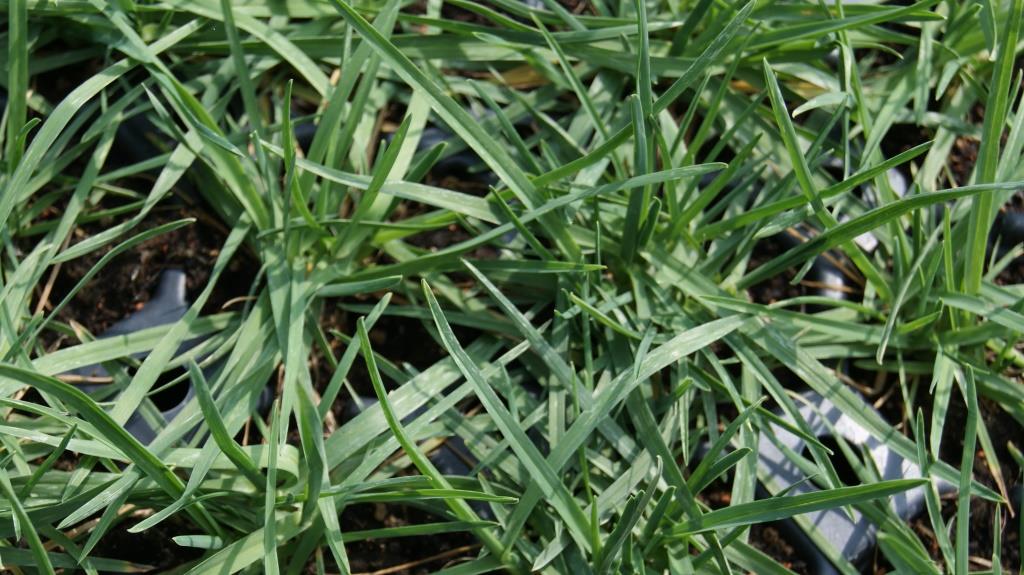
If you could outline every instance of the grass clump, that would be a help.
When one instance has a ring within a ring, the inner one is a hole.
[[[786,573],[814,571],[794,538],[802,531],[836,572],[1020,572],[1023,285],[1021,241],[1024,133],[1019,66],[1023,2],[583,1],[144,1],[3,2],[6,26],[0,276],[0,562],[15,572],[241,572]],[[890,478],[862,443],[817,440],[800,409],[808,390],[826,398],[847,418],[921,472]],[[112,323],[144,307],[162,272],[184,269],[186,303],[166,322],[104,338]],[[806,514],[831,509],[872,521],[877,545],[868,556],[851,558],[816,530]],[[805,452],[785,454],[813,490],[773,489],[758,452],[783,429],[804,439]],[[923,514],[899,518],[885,502],[911,491],[923,494]]]

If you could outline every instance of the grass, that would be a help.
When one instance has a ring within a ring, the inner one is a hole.
[[[0,563],[14,572],[135,572],[153,567],[176,573],[303,572],[790,573],[808,568],[765,535],[781,519],[796,518],[840,572],[1022,573],[1021,512],[1009,502],[1021,480],[1020,433],[1024,428],[1024,295],[1019,244],[1000,254],[990,239],[1018,207],[1024,177],[1020,55],[1022,0],[923,0],[905,5],[808,1],[398,1],[297,0],[120,2],[5,0],[3,169],[0,173]],[[186,232],[219,229],[179,321],[108,339],[86,297],[99,293],[118,306],[114,269],[139,257],[138,282],[152,282]],[[797,407],[804,389],[814,390],[922,472],[922,478],[884,479],[862,446],[840,441],[838,450],[813,439]],[[817,491],[759,495],[758,441],[773,436],[776,424],[806,439],[807,451],[788,454]],[[800,515],[835,507],[866,515],[877,525],[878,548],[863,566],[843,556]],[[922,486],[927,508],[912,526],[880,502]],[[171,422],[157,414],[162,390],[194,389]],[[101,362],[108,375],[101,385],[83,386],[68,373]],[[820,269],[831,261],[844,298],[823,297]],[[157,438],[144,443],[124,428],[135,413],[149,421]],[[444,472],[439,458],[449,447],[465,453],[464,471]],[[787,229],[803,235],[793,247],[770,248]],[[140,117],[150,144],[125,143]],[[904,192],[890,182],[892,169],[910,182]],[[258,401],[269,383],[273,404]]]

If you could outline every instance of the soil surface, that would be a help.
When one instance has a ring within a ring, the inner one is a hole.
[[[1020,446],[1024,437],[1024,426],[1001,408],[996,402],[979,394],[979,412],[991,439],[996,456],[1002,467],[1002,481],[1008,491],[1021,484],[1022,470],[1010,454],[1006,444],[1011,441]],[[940,459],[955,467],[960,468],[967,414],[965,403],[959,391],[953,390],[944,423]],[[994,540],[993,523],[995,504],[975,497],[971,502],[971,536],[970,555],[985,560],[991,560]],[[897,380],[893,374],[884,374],[875,396],[865,398],[870,403],[875,404],[889,423],[905,434],[909,433],[903,413],[904,407]],[[1001,531],[1003,568],[1017,573],[1021,566],[1020,545],[1020,524],[1016,512],[1003,507],[1003,527]],[[986,460],[981,444],[977,442],[972,473],[976,481],[999,492],[999,484]],[[912,520],[911,525],[935,561],[942,561],[937,541],[926,514]],[[926,424],[930,423],[933,410],[933,395],[928,391],[931,375],[920,376],[916,394],[912,399],[915,409],[920,408],[924,413]],[[948,524],[956,514],[956,494],[942,496],[942,517]],[[892,567],[879,552],[870,572],[882,572]],[[855,369],[855,378],[863,380],[863,373],[858,374]],[[862,381],[869,386],[873,384],[868,381]]]
[[[384,573],[406,575],[434,572],[446,566],[475,556],[480,548],[476,540],[470,533],[448,533],[444,534],[362,541],[345,544],[353,573]],[[418,371],[426,369],[448,355],[444,349],[436,342],[420,319],[383,315],[377,321],[369,334],[374,351],[383,357],[408,364]],[[422,510],[405,505],[361,504],[348,507],[341,516],[341,523],[347,531],[392,527],[439,521],[440,519]],[[347,311],[339,307],[339,303],[358,304],[373,304],[383,293],[350,298],[325,300],[320,319],[335,358],[340,358],[347,346],[341,339],[330,335],[332,330],[347,334],[355,334],[357,319],[364,314]],[[373,400],[375,395],[364,360],[360,357],[353,363],[347,378],[356,392],[365,400]],[[314,386],[321,392],[326,388],[333,374],[329,363],[318,348],[313,354],[312,373]],[[352,416],[351,399],[347,390],[342,389],[330,409],[338,426],[342,425]],[[453,326],[461,342],[468,342],[473,335],[466,330]],[[338,571],[326,554],[324,559],[330,566],[328,571]],[[396,295],[392,305],[400,305],[402,297]],[[384,375],[385,386],[391,388],[391,380]],[[307,569],[307,573],[314,573],[312,561]]]
[[[950,152],[949,161],[949,166],[951,171],[958,186],[966,185],[976,162],[980,143],[977,139],[961,136],[956,139]]]
[[[203,551],[195,548],[178,546],[170,540],[176,536],[197,533],[184,521],[174,516],[157,525],[140,533],[131,533],[127,530],[139,523],[143,519],[130,518],[111,528],[100,540],[90,556],[123,560],[151,567],[146,573],[163,573],[172,568],[181,566],[198,559],[203,555]]]
[[[805,295],[819,295],[823,288],[837,286],[824,286],[815,279],[815,268],[811,269],[798,284],[791,283],[799,270],[794,267],[752,286],[747,291],[752,301],[763,304],[768,304]],[[803,241],[803,234],[792,229],[788,229],[780,234],[760,240],[755,246],[748,263],[747,269],[748,273],[792,249],[795,241]],[[851,280],[849,271],[852,267],[841,254],[834,252],[828,252],[818,257],[822,265],[839,265],[843,276],[842,291],[846,294],[846,298],[855,300],[861,298],[861,291],[856,281]],[[801,305],[798,311],[809,312],[817,311],[816,307]],[[785,233],[796,239],[791,241],[788,237],[781,237]]]
[[[1002,481],[1009,490],[1021,483],[1021,469],[1010,454],[1007,445],[1011,440],[1020,447],[1024,433],[1024,427],[1000,408],[997,403],[984,397],[979,397],[980,415],[991,438],[996,456],[1002,467]],[[994,541],[994,529],[993,524],[995,504],[978,498],[971,498],[971,536],[970,555],[991,559]],[[961,397],[955,393],[951,397],[949,410],[945,423],[940,459],[959,467],[963,446],[963,430],[966,424],[966,407]],[[1018,512],[1003,508],[1002,561],[1004,568],[1016,573],[1021,568],[1020,543],[1020,524],[1016,516]],[[984,452],[979,442],[975,450],[973,470],[975,480],[999,492],[999,484],[988,463]],[[942,500],[943,517],[948,523],[956,513],[956,498],[949,497]]]
[[[955,141],[950,153],[948,164],[954,176],[956,185],[961,186],[967,184],[976,163],[980,146],[980,140],[974,137],[958,136]],[[983,103],[977,103],[972,107],[964,121],[975,125],[982,125],[984,121],[985,108]],[[1005,141],[1005,133],[1002,140]]]
[[[806,291],[803,286],[790,283],[796,275],[796,270],[788,269],[783,274],[777,275],[752,286],[747,291],[754,302],[764,304],[770,304],[775,302],[805,295]],[[749,273],[787,251],[790,248],[776,237],[770,237],[762,240],[756,245],[749,261],[747,271]]]
[[[197,218],[193,224],[152,238],[115,257],[75,295],[71,302],[55,318],[64,323],[77,322],[94,335],[99,335],[113,324],[141,308],[150,298],[163,271],[174,268],[186,270],[187,299],[192,302],[207,285],[214,264],[227,236],[227,230],[218,222],[210,218],[202,208],[189,206],[182,203],[176,206],[159,206],[128,235],[134,235],[172,221],[184,218]],[[257,266],[244,250],[239,250],[223,273],[203,310],[204,314],[217,313],[228,300],[248,294]],[[119,242],[61,264],[46,302],[47,311],[63,299],[100,259]],[[77,243],[120,222],[120,218],[105,218],[79,226],[73,231],[71,243]],[[49,348],[75,344],[50,332],[43,337]],[[42,221],[60,217],[56,208],[43,212]],[[20,245],[27,251],[37,238],[21,238]],[[41,285],[36,291],[36,299],[41,296]]]
[[[788,542],[781,534],[777,522],[753,525],[750,531],[750,541],[753,546],[775,559],[785,567],[799,574],[813,575],[810,571],[806,560],[793,545]]]
[[[398,575],[415,575],[431,573],[474,557],[479,553],[479,545],[473,535],[463,532],[440,535],[366,540],[345,544],[353,573],[374,573],[384,571]],[[435,522],[444,520],[424,511],[410,506],[375,504],[362,504],[349,507],[342,513],[340,521],[346,531],[384,528]],[[329,571],[338,572],[331,560],[332,567]]]

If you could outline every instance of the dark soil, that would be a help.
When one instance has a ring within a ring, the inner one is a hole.
[[[428,331],[424,321],[420,319],[383,315],[378,320],[369,334],[374,350],[392,361],[406,363],[421,371],[430,367],[440,360],[448,356],[447,352],[438,344]],[[350,333],[354,333],[357,316],[353,314],[347,314],[346,320],[351,323]],[[464,331],[459,341],[466,343],[467,339]]]
[[[752,300],[757,303],[768,304],[805,295],[805,287],[790,283],[796,275],[796,270],[790,269],[781,274],[754,285],[747,289]],[[748,273],[787,251],[788,247],[774,237],[762,239],[756,246],[748,264]]]
[[[1024,189],[1016,192],[1007,204],[1001,209],[1007,212],[1024,213]]]
[[[914,147],[934,139],[934,132],[929,128],[922,127],[912,124],[898,124],[890,129],[880,143],[880,146],[885,157],[890,158],[906,151]]]
[[[452,5],[446,4],[442,6],[441,13],[441,19],[474,24],[490,27],[494,27],[490,20],[474,12]]]
[[[957,186],[966,185],[975,166],[981,141],[974,137],[958,136],[950,152],[948,164],[953,174]],[[968,123],[979,125],[983,124],[985,111],[983,103],[976,103],[964,119]],[[1003,139],[1005,140],[1005,133]]]
[[[447,227],[420,232],[405,239],[408,244],[432,251],[440,250],[455,244],[469,240],[472,236],[456,224],[452,224]]]
[[[1024,427],[1000,408],[997,403],[981,396],[979,402],[980,415],[990,436],[1003,472],[1003,481],[1008,489],[1021,482],[1021,470],[1008,452],[1007,443],[1012,440],[1019,445],[1024,437]],[[993,521],[995,504],[978,498],[971,498],[971,535],[970,555],[991,559],[994,540]],[[941,459],[959,467],[963,446],[963,432],[966,422],[966,409],[961,397],[955,392],[951,398],[948,414],[945,421]],[[1016,513],[1004,508],[1002,513],[1004,522],[1002,533],[1002,566],[1014,573],[1021,568],[1020,543],[1020,524],[1015,519]],[[980,444],[976,447],[973,467],[974,479],[984,485],[998,491],[998,484],[985,458]],[[956,513],[956,500],[948,498],[943,501],[943,518],[948,522]]]
[[[559,3],[570,12],[576,14],[582,14],[586,12],[592,13],[596,13],[591,2],[584,0],[559,0]]]
[[[381,570],[391,573],[408,575],[435,572],[451,562],[476,556],[479,545],[470,533],[446,533],[434,535],[361,541],[345,544],[353,573],[375,573]],[[419,370],[427,369],[448,354],[429,334],[420,320],[386,315],[380,317],[369,334],[374,350],[386,358],[407,363]],[[361,504],[346,508],[340,520],[346,531],[391,527],[440,521],[429,513],[410,506],[377,504]],[[359,315],[338,308],[336,300],[328,301],[321,316],[322,326],[348,334],[355,334],[355,323]],[[360,356],[353,364],[347,378],[359,395],[367,401],[376,397],[364,361]],[[313,354],[313,383],[321,393],[330,381],[332,371],[322,353],[318,351]],[[343,425],[353,414],[349,392],[342,389],[330,409],[338,426]],[[339,338],[329,337],[332,353],[339,359],[346,346]],[[456,329],[461,341],[467,341],[469,337],[465,330]],[[385,386],[390,386],[385,375]]]
[[[143,306],[149,299],[162,271],[173,268],[185,269],[187,277],[187,299],[192,302],[207,284],[214,264],[227,236],[227,230],[218,222],[210,218],[202,208],[180,204],[156,207],[146,219],[128,234],[133,235],[169,222],[187,217],[196,218],[196,223],[150,239],[113,259],[87,284],[57,316],[58,322],[78,322],[94,335],[98,335],[115,323]],[[257,267],[244,251],[239,250],[223,273],[203,310],[204,314],[217,313],[228,300],[248,294]],[[46,310],[61,301],[85,275],[114,245],[109,245],[82,257],[66,262],[61,266],[46,304]],[[73,231],[72,245],[119,223],[113,217],[82,225]],[[49,346],[64,344],[51,334],[43,337]],[[42,220],[59,217],[58,210],[44,212]],[[27,237],[23,245],[27,248],[35,239]]]
[[[486,18],[471,11],[452,5],[446,4],[442,6],[441,15],[443,19],[469,23],[485,26],[493,27],[493,23]],[[595,14],[596,11],[588,0],[558,0],[558,3],[569,12],[577,15],[584,14]],[[526,22],[521,18],[514,17],[517,20]],[[541,9],[545,11],[550,12],[546,7]],[[501,11],[507,16],[512,17],[503,11]],[[423,10],[425,13],[425,5]]]
[[[806,561],[799,552],[782,535],[776,522],[753,525],[750,530],[750,543],[756,548],[770,556],[787,568],[801,575],[812,575]]]
[[[751,526],[748,538],[749,544],[771,557],[787,568],[801,575],[813,575],[803,554],[787,540],[780,522],[770,522]],[[728,483],[719,478],[714,481],[696,497],[712,510],[726,508],[731,504],[731,489]]]
[[[479,545],[470,533],[461,532],[433,535],[360,541],[345,544],[353,573],[375,572],[386,569],[397,575],[416,575],[434,572],[450,564],[476,556],[479,551]],[[374,504],[362,504],[347,507],[341,516],[341,524],[349,531],[401,526],[437,522],[443,520],[425,511],[409,506]]]
[[[427,369],[448,355],[446,351],[433,337],[423,320],[384,314],[378,319],[369,333],[371,344],[375,352],[397,364],[401,369],[405,363],[419,371]],[[325,333],[335,358],[339,360],[348,344],[330,334],[332,330],[352,336],[356,333],[356,321],[365,314],[346,311],[338,306],[343,302],[338,299],[327,299],[321,314],[321,326]],[[359,356],[352,365],[347,378],[357,393],[363,398],[372,399],[375,395],[364,360]],[[311,368],[314,386],[320,393],[325,390],[333,374],[328,361],[317,347],[313,355]],[[347,419],[346,408],[350,401],[348,390],[341,389],[331,409],[339,425]],[[344,304],[374,304],[383,293],[345,299]],[[460,342],[466,345],[474,338],[474,331],[457,326],[452,326]],[[402,305],[401,296],[395,295],[391,305]],[[386,388],[391,388],[391,380],[382,373]]]
[[[836,286],[825,286],[815,279],[815,268],[811,269],[798,284],[791,283],[799,270],[794,267],[748,288],[748,293],[752,301],[763,304],[769,304],[796,297],[808,295],[819,295],[823,288]],[[780,237],[784,233],[802,242],[805,235],[791,228],[778,235],[762,239],[755,246],[747,267],[748,273],[790,250],[795,245],[791,239]],[[848,299],[859,299],[861,294],[858,286],[859,280],[851,279],[853,266],[840,253],[828,252],[818,257],[822,265],[830,264],[839,267],[843,274],[844,282],[842,289]],[[799,311],[816,311],[816,309],[801,304]]]
[[[995,283],[999,285],[1014,285],[1024,283],[1024,258],[1017,258],[1008,265],[995,279]]]
[[[203,553],[201,549],[179,546],[172,542],[171,538],[176,536],[197,533],[185,521],[177,517],[172,517],[157,525],[140,533],[129,533],[128,529],[143,520],[131,518],[111,528],[100,540],[90,556],[128,561],[151,567],[146,573],[161,573],[173,568],[184,565],[201,557]]]
[[[1003,481],[1009,491],[1021,482],[1021,470],[1007,449],[1007,442],[1012,441],[1019,445],[1024,437],[1024,426],[1000,408],[997,402],[980,395],[979,400],[980,415],[990,436],[1003,472]],[[967,412],[965,404],[959,391],[953,390],[944,424],[940,459],[959,469],[961,461]],[[994,540],[993,521],[995,504],[978,498],[971,498],[971,530],[970,555],[987,560],[991,559]],[[1021,567],[1020,544],[1020,524],[1015,511],[1003,508],[1002,563],[1004,568],[1016,573]],[[934,560],[941,562],[942,558],[929,520],[925,514],[911,521],[911,526],[920,537]],[[903,421],[903,401],[897,390],[878,407],[889,422],[905,433],[909,433]],[[987,463],[980,442],[976,446],[973,469],[974,480],[998,492],[998,483]],[[922,376],[914,399],[916,408],[923,410],[926,422],[930,422],[933,408],[932,396],[927,389],[931,376]],[[956,498],[953,494],[942,498],[942,515],[947,524],[956,514]],[[870,402],[874,402],[885,396],[898,381],[890,374],[885,378],[877,396],[866,398]],[[870,572],[883,572],[891,567],[879,552]]]
[[[731,485],[720,477],[709,484],[706,488],[696,495],[696,498],[703,502],[712,510],[728,507],[731,503]]]
[[[37,92],[49,102],[55,105],[66,97],[70,92],[101,71],[106,66],[101,58],[93,58],[73,65],[64,67],[55,72],[32,76],[30,80],[30,88],[33,92]],[[78,26],[69,19],[62,19],[63,24],[69,27],[61,37],[33,52],[33,58],[41,59],[68,53],[86,47],[74,37]]]
[[[949,161],[949,167],[955,178],[955,183],[959,186],[966,185],[976,162],[980,143],[977,139],[961,136],[956,139],[950,152]]]
[[[478,170],[480,166],[455,166],[440,173],[436,170],[429,171],[424,180],[425,184],[450,190],[462,192],[481,197],[486,195],[489,191],[490,187],[483,177],[478,177],[477,173],[471,170]]]

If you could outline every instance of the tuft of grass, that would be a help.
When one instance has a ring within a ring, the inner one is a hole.
[[[324,572],[793,573],[791,558],[774,556],[754,527],[792,518],[841,573],[859,569],[801,515],[833,507],[857,511],[877,526],[873,572],[1019,572],[1020,518],[1007,497],[1021,479],[1021,456],[1011,440],[1024,431],[1024,289],[1020,248],[996,241],[1020,210],[1024,140],[1019,54],[1024,2],[739,2],[440,0],[424,3],[290,0],[121,2],[11,0],[0,4],[5,19],[0,211],[0,564],[16,572]],[[176,320],[110,338],[84,297],[96,295],[126,314],[115,272],[130,259],[136,281],[149,282],[184,258],[190,266],[189,305]],[[828,397],[840,412],[922,471],[920,477],[884,480],[863,445],[845,437],[833,453],[799,414],[799,393],[808,388]],[[757,443],[780,426],[805,440],[808,452],[787,454],[817,491],[792,495],[784,487],[756,499],[758,484],[774,486],[758,461]],[[914,488],[923,494],[928,534],[891,513],[887,499]],[[189,390],[171,418],[160,415],[162,391]],[[386,539],[402,556],[377,558],[361,542]],[[191,229],[213,243],[202,253],[176,239]],[[156,433],[148,442],[129,432],[137,417]],[[145,536],[144,560],[117,550]],[[100,363],[106,375],[93,380],[72,373]],[[909,182],[904,191],[889,182],[893,171]]]

